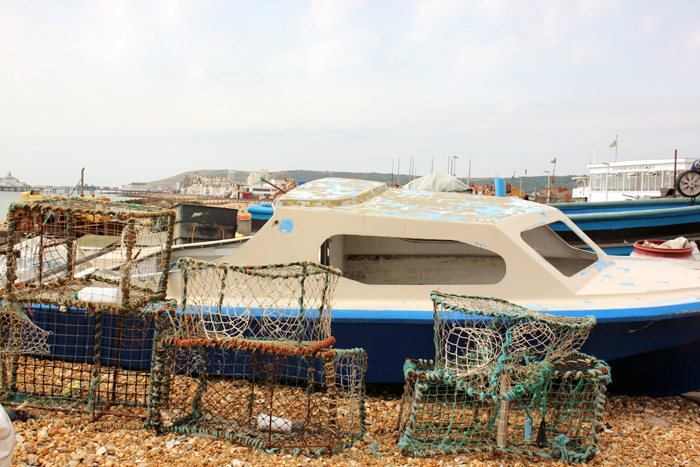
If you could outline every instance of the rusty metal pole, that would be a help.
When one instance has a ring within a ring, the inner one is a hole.
[[[677,148],[674,152],[674,161],[673,190],[673,196],[675,199],[676,195],[676,189],[677,181],[676,183],[677,177]]]

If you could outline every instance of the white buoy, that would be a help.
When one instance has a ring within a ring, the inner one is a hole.
[[[75,293],[75,298],[80,301],[91,303],[117,305],[121,304],[121,290],[117,288],[101,287],[87,287]]]
[[[269,414],[260,413],[257,418],[257,426],[259,430],[264,431],[281,432],[286,433],[291,432],[292,426],[292,421],[284,418],[268,415]]]

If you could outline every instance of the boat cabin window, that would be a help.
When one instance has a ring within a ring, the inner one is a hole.
[[[346,278],[366,284],[379,285],[479,285],[496,284],[505,277],[506,267],[504,259],[499,255],[487,249],[456,241],[402,238],[371,236],[339,235],[330,238],[322,245],[320,255],[322,263],[340,269]]]
[[[544,225],[522,232],[521,236],[524,241],[549,263],[565,276],[570,277],[598,261],[597,254],[571,246],[567,241],[577,241],[585,244],[584,240],[581,238],[564,223],[559,221],[548,225]]]

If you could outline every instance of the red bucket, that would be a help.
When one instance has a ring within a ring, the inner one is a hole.
[[[676,259],[688,259],[693,260],[694,258],[692,253],[694,249],[691,247],[674,249],[664,248],[657,248],[643,245],[645,240],[640,240],[635,242],[633,256],[639,256],[654,257]],[[651,240],[646,240],[648,242],[656,245],[660,245],[666,242],[666,240],[660,240],[655,239]]]

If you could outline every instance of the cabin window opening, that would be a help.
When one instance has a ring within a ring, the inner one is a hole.
[[[347,279],[370,285],[489,285],[498,283],[506,276],[506,261],[498,254],[485,248],[457,241],[433,239],[423,239],[351,235],[336,235],[322,243],[320,256],[328,265],[340,269]]]
[[[559,221],[554,223],[540,226],[530,230],[521,232],[522,239],[552,266],[565,276],[571,277],[598,261],[598,254],[576,247],[578,246],[587,247],[586,241],[563,222]]]

